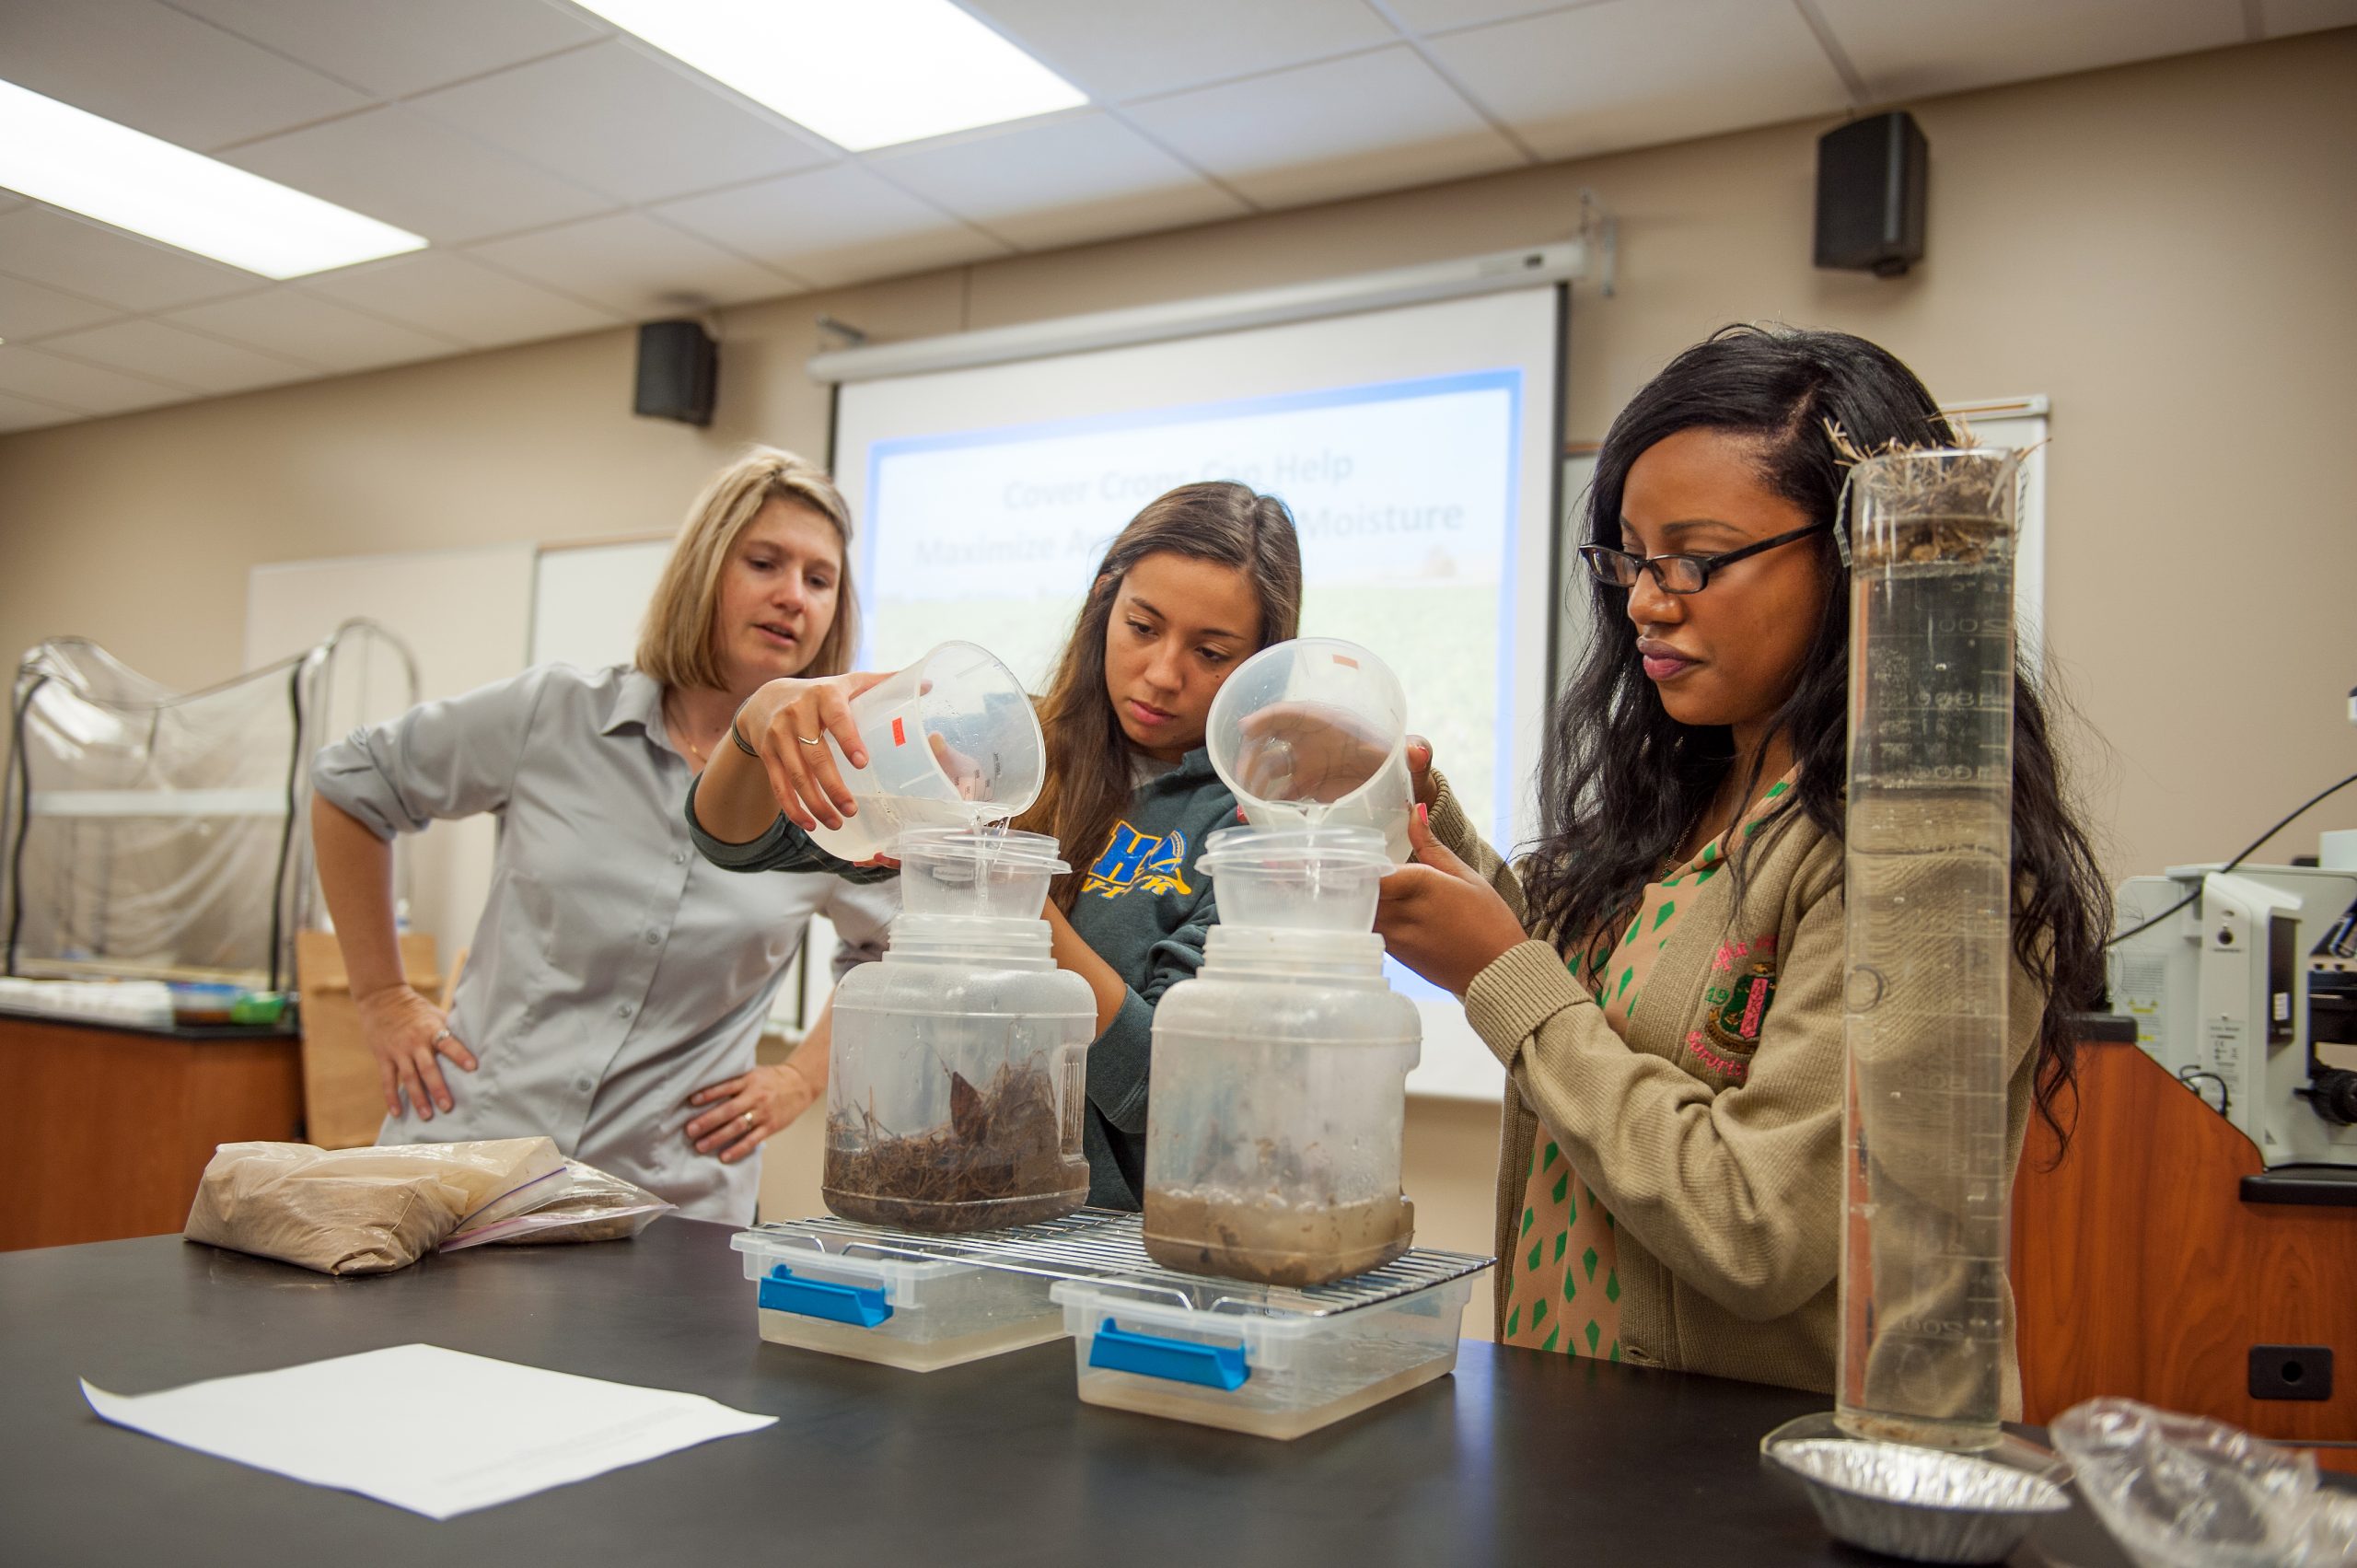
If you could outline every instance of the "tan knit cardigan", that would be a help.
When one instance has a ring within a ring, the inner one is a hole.
[[[1763,838],[1747,863],[1743,907],[1734,908],[1731,875],[1700,885],[1653,969],[1624,1040],[1549,942],[1531,939],[1500,956],[1473,980],[1463,997],[1469,1021],[1507,1070],[1496,1200],[1497,1338],[1513,1287],[1524,1186],[1541,1123],[1616,1221],[1623,1358],[1640,1364],[1831,1393],[1838,1340],[1836,1278],[1841,1235],[1844,923],[1842,846],[1803,819]],[[1723,946],[1772,935],[1777,974],[1772,1001],[1748,1056],[1709,1032],[1705,993]],[[2015,961],[2009,984],[2007,1171],[2017,1166],[2029,1111],[2043,992]],[[1430,818],[1434,836],[1483,876],[1528,925],[1519,878],[1473,829],[1444,782]],[[2010,1297],[2003,1384],[2005,1414],[2019,1412],[2019,1379],[2012,1353]]]

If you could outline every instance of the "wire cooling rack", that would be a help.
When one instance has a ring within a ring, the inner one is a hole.
[[[1212,1312],[1318,1318],[1390,1301],[1484,1270],[1494,1259],[1428,1249],[1415,1249],[1385,1267],[1330,1284],[1297,1288],[1262,1285],[1173,1271],[1155,1263],[1144,1250],[1139,1214],[1088,1207],[1061,1220],[993,1231],[956,1234],[925,1233],[861,1224],[827,1216],[757,1225],[750,1234],[814,1243],[822,1251],[921,1261],[954,1261],[1053,1279],[1100,1282]]]

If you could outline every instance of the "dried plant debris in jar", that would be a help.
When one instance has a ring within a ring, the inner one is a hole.
[[[1871,452],[1859,452],[1835,422],[1827,422],[1835,448],[1857,475],[1860,464],[1877,464],[1873,479],[1878,517],[1868,518],[1853,495],[1849,502],[1849,546],[1853,567],[1868,569],[1924,565],[1975,566],[2008,555],[2013,537],[2011,493],[2019,477],[2018,454],[1971,445],[1956,449],[1924,449],[1893,442]]]
[[[1043,1064],[1038,1059],[1002,1065],[985,1087],[979,1087],[951,1070],[949,1120],[922,1132],[901,1134],[881,1125],[865,1107],[830,1116],[822,1196],[832,1213],[854,1222],[927,1231],[976,1230],[1044,1222],[1073,1213],[1086,1201],[1088,1178],[1086,1161],[1066,1156],[1054,1085]]]

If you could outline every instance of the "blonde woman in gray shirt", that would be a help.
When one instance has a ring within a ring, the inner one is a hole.
[[[756,1039],[809,914],[824,913],[843,935],[837,972],[880,951],[895,893],[824,875],[747,878],[712,866],[692,850],[679,805],[745,698],[772,678],[841,673],[854,644],[847,506],[826,473],[790,453],[757,447],[714,478],[691,509],[655,595],[633,664],[593,672],[551,664],[358,732],[315,759],[313,828],[319,870],[386,1098],[385,1144],[548,1134],[568,1154],[648,1187],[695,1216],[747,1224],[754,1215],[760,1144],[811,1103],[813,1086],[795,1067],[755,1065]],[[395,834],[488,810],[501,819],[492,887],[447,1014],[405,984],[396,946],[390,840]]]

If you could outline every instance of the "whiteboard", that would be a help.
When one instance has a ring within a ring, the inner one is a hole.
[[[589,670],[633,661],[640,629],[671,547],[668,538],[544,549],[538,553],[532,582],[528,663],[561,662]]]
[[[2043,594],[2045,576],[2045,501],[2048,427],[2044,398],[2021,401],[2037,411],[1999,417],[1976,417],[1969,420],[1972,436],[1984,447],[2025,452],[2021,464],[2015,555],[2016,641],[2032,671],[2042,670],[2045,648]]]

